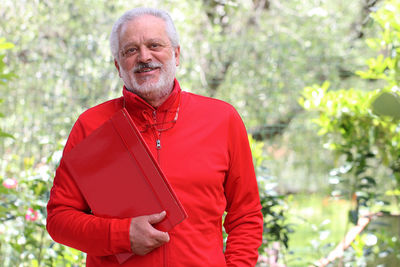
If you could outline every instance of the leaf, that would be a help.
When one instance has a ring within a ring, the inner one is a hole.
[[[375,187],[376,183],[376,182],[374,178],[369,176],[365,176],[367,177],[363,177],[361,181],[363,184],[367,184],[374,185]]]
[[[1,129],[0,131],[0,138],[10,138],[15,139],[13,135],[7,133],[2,131]]]
[[[372,109],[374,113],[380,116],[389,116],[394,118],[395,119],[400,119],[400,100],[398,96],[393,93],[386,92],[382,92],[384,93],[379,94],[372,103]]]
[[[5,41],[5,38],[0,38],[0,50],[10,49],[14,47],[14,44]]]
[[[357,225],[358,219],[358,210],[350,210],[348,215],[349,217],[350,222],[351,222],[355,225]]]

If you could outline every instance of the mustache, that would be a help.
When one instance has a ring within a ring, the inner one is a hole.
[[[162,63],[158,62],[150,62],[148,63],[139,63],[134,67],[133,72],[141,71],[142,69],[149,68],[153,68],[151,69],[161,67],[164,65]]]

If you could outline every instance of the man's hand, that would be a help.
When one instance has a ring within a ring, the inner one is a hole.
[[[130,231],[129,236],[130,234],[131,247],[134,254],[139,255],[144,255],[150,252],[154,249],[162,245],[170,240],[168,233],[157,230],[151,225],[160,222],[164,219],[166,215],[166,211],[160,212],[162,213],[143,216],[132,218],[131,222]]]

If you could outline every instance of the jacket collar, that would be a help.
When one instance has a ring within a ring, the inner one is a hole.
[[[156,124],[163,128],[162,124],[168,124],[172,121],[177,119],[177,113],[179,112],[181,89],[179,83],[175,78],[174,82],[174,86],[169,96],[158,108],[154,108],[140,97],[132,92],[123,87],[123,94],[124,106],[127,110],[133,120],[140,131],[143,132],[150,128]]]

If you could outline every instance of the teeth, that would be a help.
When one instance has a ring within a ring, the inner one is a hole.
[[[149,72],[155,69],[150,68],[147,68],[145,69],[139,70],[140,73],[147,72]]]

